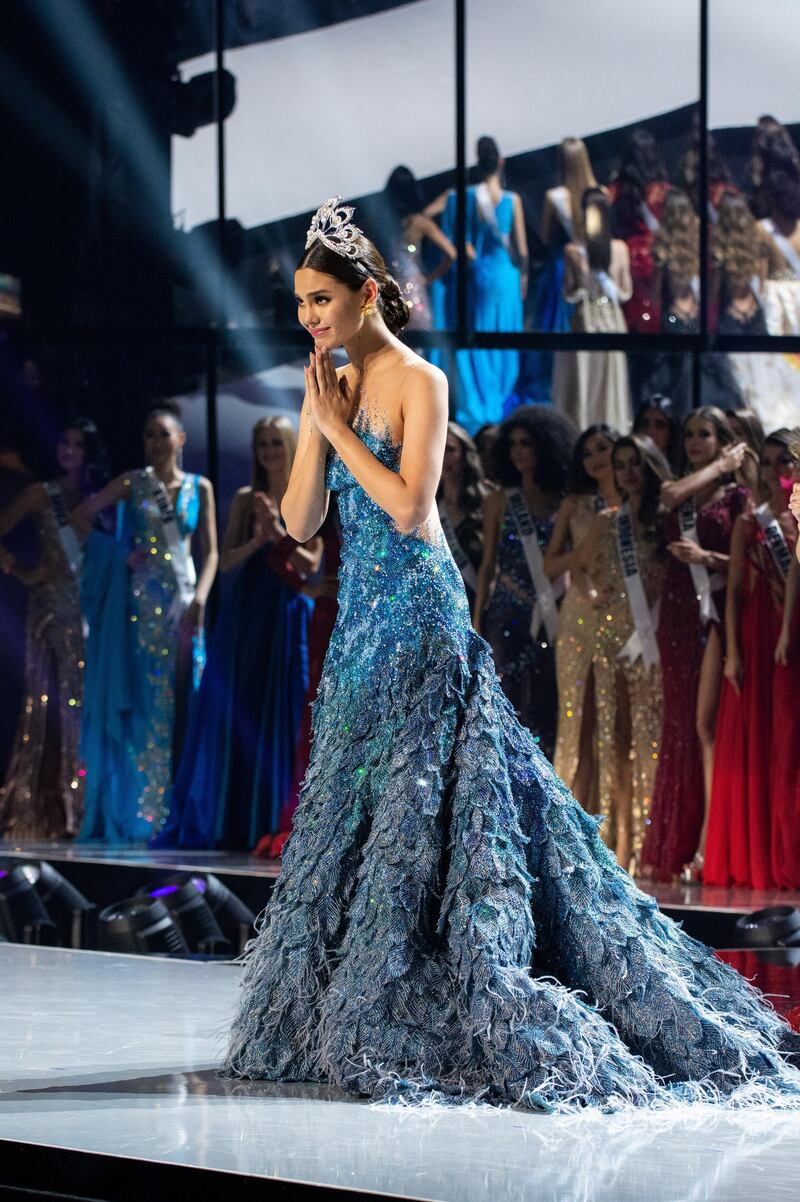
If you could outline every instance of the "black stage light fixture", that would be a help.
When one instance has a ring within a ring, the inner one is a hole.
[[[10,942],[51,946],[58,946],[59,942],[57,926],[48,913],[34,886],[19,866],[10,870],[0,869],[0,930]]]
[[[800,945],[800,909],[789,905],[780,905],[759,910],[739,918],[736,923],[736,930],[742,945],[749,947],[791,947]]]
[[[66,946],[78,949],[84,945],[86,924],[89,916],[96,908],[80,891],[49,863],[42,861],[30,861],[21,865],[20,869],[33,886],[50,915],[60,925]]]
[[[178,925],[190,950],[205,955],[230,956],[232,948],[231,942],[226,938],[205,898],[205,882],[187,873],[176,873],[146,885],[139,891],[140,895],[158,899],[165,905]]]
[[[190,955],[189,948],[176,922],[161,900],[147,896],[143,896],[117,902],[101,911],[98,917],[98,940],[100,948],[105,951],[155,955]]]
[[[224,934],[228,938],[241,954],[254,932],[256,917],[252,910],[217,877],[209,873],[194,873],[193,877],[198,887],[204,895],[208,905],[218,922]]]

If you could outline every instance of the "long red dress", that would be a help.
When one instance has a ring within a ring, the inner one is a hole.
[[[744,589],[740,621],[740,646],[743,670],[742,686],[739,695],[727,679],[723,683],[717,726],[714,773],[703,875],[704,884],[769,889],[776,885],[772,862],[772,811],[776,797],[773,779],[773,720],[781,721],[780,707],[775,711],[774,685],[784,685],[783,676],[793,674],[787,669],[775,671],[774,654],[781,627],[784,581],[764,541],[763,531],[754,516],[744,517],[747,527],[744,572]]]
[[[771,758],[772,806],[771,858],[772,875],[777,886],[782,889],[800,889],[800,707],[797,702],[800,695],[800,603],[797,604],[792,619],[787,665],[775,665],[773,672]]]
[[[696,706],[703,653],[708,633],[702,620],[689,566],[670,556],[661,598],[659,627],[657,634],[661,658],[664,698],[662,738],[655,786],[641,858],[642,871],[661,881],[670,881],[694,855],[698,845],[705,809],[703,767],[699,740],[696,731]],[[749,491],[732,484],[723,497],[697,513],[697,531],[700,544],[704,549],[728,555],[734,519],[749,506]],[[667,541],[676,541],[680,536],[678,509],[667,515]],[[713,594],[718,617],[724,616],[725,587]]]
[[[655,264],[652,253],[655,235],[642,216],[635,228],[625,232],[624,239],[628,246],[630,258],[630,268],[633,290],[630,299],[622,306],[628,331],[659,333],[660,329],[661,309],[661,298],[654,294]],[[645,203],[655,218],[660,219],[665,197],[670,187],[669,181],[651,181],[645,189]],[[617,185],[613,182],[608,189],[612,204],[617,198]]]

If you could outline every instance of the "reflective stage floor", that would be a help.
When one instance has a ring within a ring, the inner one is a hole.
[[[534,1202],[715,1202],[793,1202],[800,1194],[800,1115],[732,1114],[700,1107],[668,1115],[548,1117],[511,1110],[407,1110],[374,1106],[319,1087],[229,1083],[214,1074],[236,997],[239,969],[230,965],[1,945],[0,953],[0,1133],[0,1147],[0,1194],[15,1166],[29,1187],[42,1165],[61,1155],[59,1193],[95,1197],[159,1197],[189,1188],[224,1191],[224,1197],[289,1197],[289,1181],[296,1196],[388,1196],[461,1202],[530,1200]]]

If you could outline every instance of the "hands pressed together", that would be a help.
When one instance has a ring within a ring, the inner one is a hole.
[[[346,378],[337,376],[330,351],[320,349],[309,354],[310,364],[304,368],[306,393],[308,397],[313,421],[319,432],[330,441],[349,424],[353,406],[353,398]]]

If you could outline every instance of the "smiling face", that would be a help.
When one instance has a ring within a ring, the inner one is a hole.
[[[60,468],[65,474],[81,472],[85,459],[85,440],[82,431],[73,427],[68,427],[62,434],[57,447],[57,461]]]
[[[374,303],[377,294],[377,286],[374,280],[368,280],[355,292],[334,277],[308,268],[299,268],[295,274],[295,296],[299,322],[313,336],[315,348],[327,350],[346,344],[362,329],[365,319],[362,308],[368,301]]]
[[[698,417],[691,417],[686,424],[684,434],[684,444],[687,460],[692,470],[698,470],[713,462],[720,454],[722,447],[717,431],[713,423],[706,419]]]
[[[254,453],[257,461],[267,474],[269,478],[287,472],[287,449],[281,433],[275,425],[266,424],[259,427],[254,433],[253,446]]]
[[[642,413],[637,424],[636,432],[648,436],[656,446],[665,456],[668,452],[670,439],[670,426],[667,418],[659,409],[647,407]]]
[[[172,459],[176,458],[179,450],[185,443],[185,433],[171,416],[164,414],[155,414],[149,418],[144,430],[144,449],[146,462],[157,468],[164,467]]]
[[[610,438],[600,432],[587,437],[582,449],[582,462],[587,475],[592,479],[599,482],[607,478],[612,469],[612,460],[613,444]]]
[[[622,446],[613,450],[613,465],[616,484],[619,491],[626,496],[639,496],[644,492],[645,476],[641,456],[636,448],[631,446]]]
[[[534,474],[537,466],[536,448],[532,438],[524,427],[516,427],[510,431],[509,442],[509,457],[514,468],[520,475],[529,474]]]

